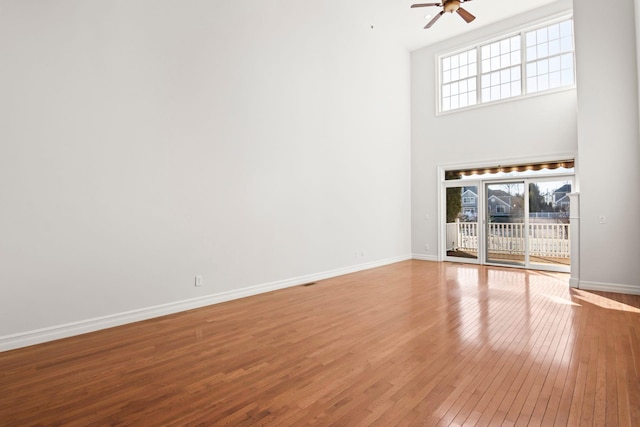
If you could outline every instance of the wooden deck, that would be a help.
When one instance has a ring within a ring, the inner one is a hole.
[[[4,426],[53,425],[83,426],[92,425],[227,425],[298,426],[307,424],[350,426],[483,425],[640,426],[640,296],[588,292],[569,289],[567,274],[413,260],[301,286],[0,354],[0,424]]]
[[[566,257],[534,256],[530,255],[530,263],[545,265],[570,266],[571,262],[570,258]],[[494,263],[499,263],[503,261],[524,263],[524,255],[493,253],[491,255],[491,261]],[[478,256],[477,251],[467,250],[450,251],[447,251],[447,256],[463,258],[477,259]]]

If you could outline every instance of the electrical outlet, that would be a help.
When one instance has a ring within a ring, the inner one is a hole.
[[[600,224],[605,224],[606,222],[606,216],[604,215],[599,215],[598,220]]]
[[[425,244],[425,251],[429,251],[430,250],[430,246],[429,244]]]
[[[198,287],[202,286],[203,280],[203,276],[201,275],[196,275],[195,278],[195,286]]]

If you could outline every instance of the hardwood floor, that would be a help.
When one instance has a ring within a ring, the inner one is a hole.
[[[568,289],[568,275],[550,273],[414,260],[301,286],[0,354],[0,426],[51,425],[254,425],[275,426],[298,425],[386,426],[401,425],[573,425],[640,426],[640,297]]]

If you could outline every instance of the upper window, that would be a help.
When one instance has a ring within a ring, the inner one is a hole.
[[[456,53],[440,56],[440,111],[443,112],[524,95],[542,92],[575,84],[573,36],[573,20],[569,18],[533,29],[521,31],[499,40],[477,45]]]

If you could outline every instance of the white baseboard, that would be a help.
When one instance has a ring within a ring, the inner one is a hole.
[[[437,262],[439,261],[438,257],[435,255],[414,254],[413,254],[412,257],[414,259],[426,261],[430,261]]]
[[[378,267],[411,259],[412,255],[405,255],[346,267],[337,269],[244,288],[155,306],[96,318],[0,337],[0,352],[83,334],[135,322],[193,309],[285,288],[291,287]]]
[[[598,282],[593,282],[579,281],[578,288],[582,290],[596,291],[618,293],[636,295],[640,295],[640,286],[627,285],[621,284],[604,283]]]

